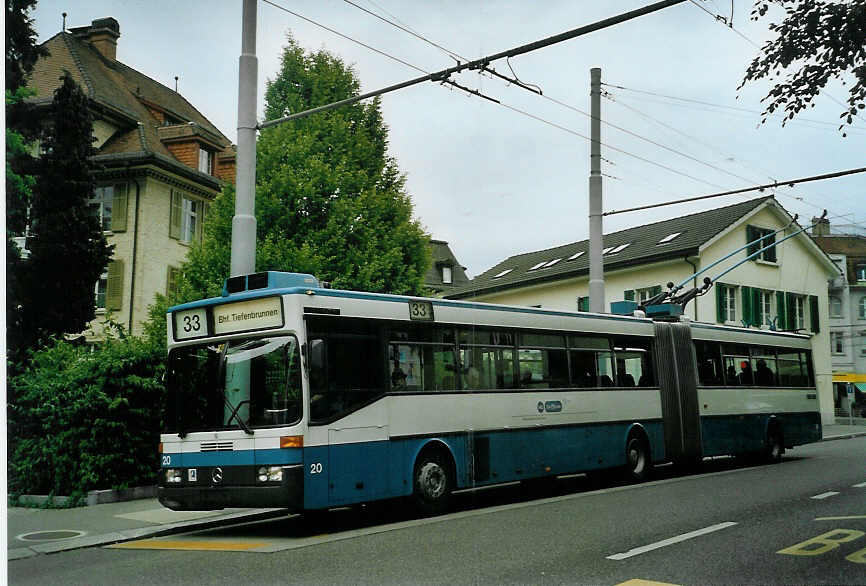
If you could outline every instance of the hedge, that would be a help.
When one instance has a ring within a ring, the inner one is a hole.
[[[80,499],[91,489],[123,489],[132,486],[154,484],[159,466],[158,446],[162,407],[165,394],[163,385],[164,357],[160,349],[140,339],[125,337],[102,342],[94,346],[83,346],[60,340],[33,354],[24,370],[8,381],[8,473],[10,494],[34,494],[65,495]]]

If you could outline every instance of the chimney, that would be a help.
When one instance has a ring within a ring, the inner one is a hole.
[[[826,236],[830,235],[830,224],[829,219],[823,218],[817,218],[813,217],[812,222],[813,226],[812,231],[812,236]]]
[[[119,22],[112,17],[107,17],[93,20],[91,26],[76,27],[68,30],[77,37],[87,41],[106,58],[112,61],[116,60],[117,39],[120,35]]]

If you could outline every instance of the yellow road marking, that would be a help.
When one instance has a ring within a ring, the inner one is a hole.
[[[782,554],[800,556],[818,556],[839,547],[841,543],[845,543],[856,540],[864,536],[864,532],[856,530],[840,529],[835,529],[826,533],[776,552]]]
[[[178,540],[174,541],[151,539],[116,544],[108,547],[114,548],[131,549],[161,549],[184,550],[237,551],[241,551],[254,549],[265,546],[270,544],[263,542],[238,542],[216,541],[188,541]]]
[[[845,520],[849,520],[866,519],[866,515],[857,515],[853,516],[844,516],[824,517],[816,518],[815,521],[824,521]]]
[[[677,586],[676,584],[672,584],[668,582],[654,582],[651,580],[642,580],[639,578],[632,578],[631,580],[627,580],[616,585],[617,586]]]

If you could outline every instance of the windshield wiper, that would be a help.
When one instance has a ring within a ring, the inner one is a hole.
[[[227,425],[231,423],[232,419],[235,419],[244,432],[249,435],[253,435],[254,433],[238,414],[239,409],[246,403],[251,402],[248,400],[244,400],[237,404],[233,409],[226,423]],[[223,393],[224,401],[229,408],[232,408],[232,405],[226,396]]]

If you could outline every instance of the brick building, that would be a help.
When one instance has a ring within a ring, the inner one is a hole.
[[[97,186],[89,205],[100,219],[109,243],[115,246],[113,258],[93,292],[98,315],[93,325],[101,323],[107,313],[133,333],[138,333],[156,293],[165,293],[173,287],[190,244],[199,239],[210,201],[220,192],[224,183],[235,181],[235,149],[229,140],[180,94],[117,60],[117,42],[120,36],[120,24],[111,17],[94,20],[92,24],[60,32],[42,44],[51,54],[37,62],[27,85],[37,92],[32,101],[38,105],[50,105],[64,71],[68,71],[89,98],[92,115]]]

